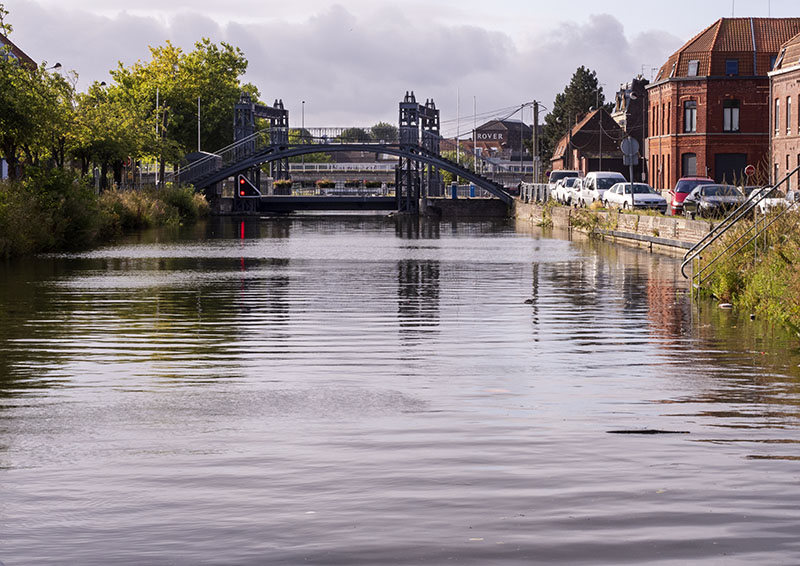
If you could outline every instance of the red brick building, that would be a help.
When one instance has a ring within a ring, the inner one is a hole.
[[[701,32],[670,57],[660,69],[653,83],[648,86],[648,138],[647,149],[650,183],[658,189],[670,188],[681,176],[707,175],[719,182],[733,182],[742,179],[745,165],[765,166],[769,160],[770,126],[770,87],[768,74],[776,60],[782,45],[800,32],[800,18],[722,18]]]
[[[784,45],[779,53],[773,71],[769,73],[771,89],[771,166],[770,171],[772,183],[776,182],[800,165],[800,34]],[[800,173],[792,176],[782,188],[787,190],[800,188]]]
[[[626,137],[626,133],[604,108],[589,112],[578,121],[556,145],[550,164],[553,170],[568,169],[581,171],[583,175],[593,171],[614,171],[621,172],[627,178],[630,169],[623,164],[623,155],[620,149],[620,142]]]

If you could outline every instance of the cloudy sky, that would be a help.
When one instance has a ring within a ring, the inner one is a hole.
[[[549,107],[580,64],[596,71],[608,98],[624,82],[641,72],[646,78],[688,39],[720,17],[738,16],[773,17],[800,16],[797,0],[673,0],[668,4],[651,2],[570,0],[279,0],[0,0],[10,14],[7,20],[15,27],[11,39],[37,61],[57,62],[78,73],[81,91],[94,80],[109,80],[109,69],[149,58],[148,46],[162,45],[167,39],[188,50],[202,36],[241,47],[250,63],[245,80],[256,84],[267,102],[281,97],[291,113],[291,123],[299,125],[303,99],[306,127],[368,125],[380,121],[397,122],[397,104],[407,90],[414,90],[419,100],[433,98],[442,112],[443,134],[455,133],[457,113],[461,116],[460,130],[471,130],[473,107],[481,117],[502,117],[502,110],[536,99]],[[525,109],[525,121],[531,121],[530,110]]]

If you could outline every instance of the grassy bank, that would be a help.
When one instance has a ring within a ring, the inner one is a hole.
[[[12,182],[0,182],[0,256],[7,257],[36,253],[78,249],[109,241],[129,230],[157,226],[194,222],[209,213],[208,204],[202,196],[195,194],[191,188],[173,187],[156,190],[128,191],[106,191],[98,197],[92,188],[79,182],[71,175],[58,169],[30,173],[24,180]]]
[[[800,335],[800,232],[800,214],[787,214],[777,220],[771,228],[734,255],[729,255],[717,262],[715,270],[704,288],[722,302],[729,302],[737,307],[784,326]],[[716,249],[722,250],[737,239],[747,227],[743,226],[726,235]],[[739,247],[753,234],[749,234],[734,249]]]

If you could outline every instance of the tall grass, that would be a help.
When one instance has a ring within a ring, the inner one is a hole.
[[[107,241],[128,230],[157,226],[195,222],[209,213],[209,206],[204,197],[195,193],[190,187],[172,187],[156,190],[132,191],[107,191],[98,197],[93,189],[66,172],[52,169],[31,170],[22,181],[0,181],[0,257],[8,257],[41,252],[77,249]]]
[[[735,245],[733,250],[742,249],[736,253],[726,255],[716,263],[705,287],[721,301],[730,302],[753,313],[800,333],[800,232],[800,213],[790,213],[782,216],[766,231],[759,235],[756,241],[741,245],[752,236],[752,232]],[[722,250],[733,243],[750,225],[746,225],[732,230],[722,239],[715,249]]]

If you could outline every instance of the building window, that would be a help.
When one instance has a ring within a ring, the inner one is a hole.
[[[779,135],[780,125],[780,100],[775,98],[774,105],[774,131],[775,135]]]
[[[777,184],[778,180],[779,170],[779,164],[775,162],[774,167],[774,175],[772,183],[773,185]]]
[[[727,59],[725,63],[726,67],[725,75],[729,76],[734,76],[739,74],[739,59]]]
[[[684,132],[695,132],[697,126],[696,122],[697,112],[697,105],[696,101],[686,101],[684,104]]]
[[[665,121],[666,119],[666,104],[662,104],[661,109],[661,130],[662,134],[666,133]]]
[[[671,102],[669,102],[667,106],[666,130],[665,134],[669,134],[671,130]]]
[[[690,60],[688,64],[688,69],[687,76],[698,76],[699,66],[699,60]]]
[[[791,97],[787,97],[786,102],[786,131],[787,135],[791,134],[792,105],[792,101]]]
[[[739,122],[740,100],[723,100],[723,131],[730,132],[739,132]]]
[[[783,60],[786,50],[785,46],[777,57],[777,59],[774,55],[771,59],[771,70],[774,70],[778,68],[781,64]]]
[[[681,155],[682,169],[681,176],[684,177],[697,176],[697,160],[696,153],[685,153]]]
[[[788,153],[786,156],[786,174],[788,175],[791,169],[790,160],[790,156]],[[786,182],[786,186],[785,188],[787,191],[791,189],[791,180],[788,176]]]

